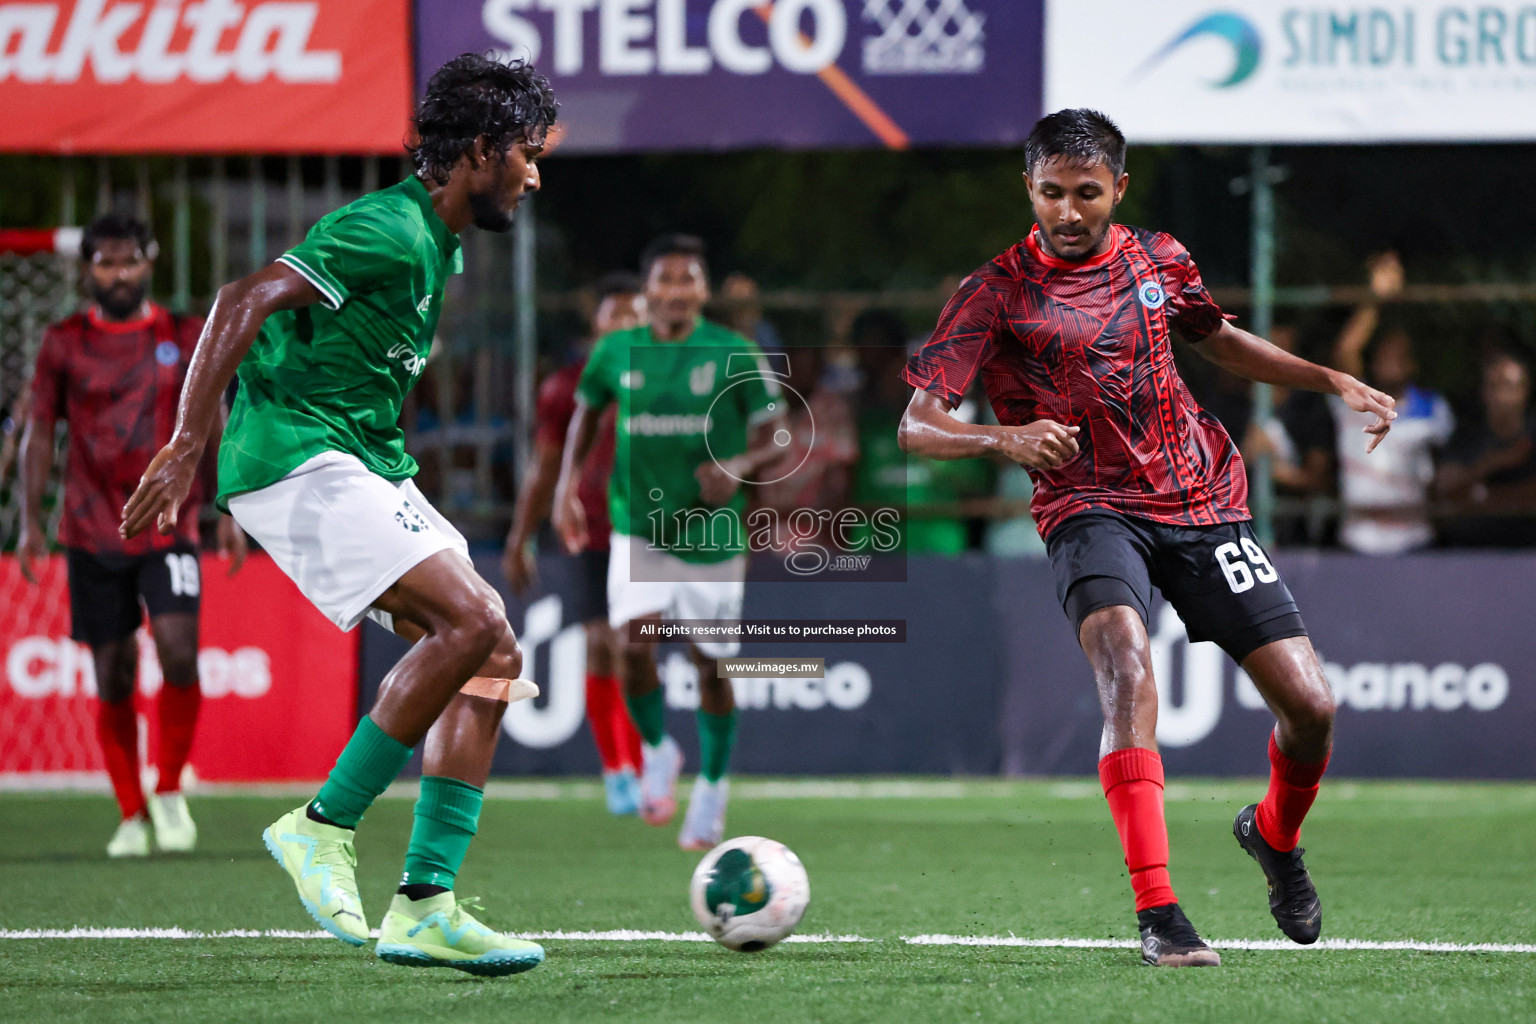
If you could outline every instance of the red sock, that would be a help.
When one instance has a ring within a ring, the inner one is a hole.
[[[643,764],[642,737],[629,712],[627,701],[620,700],[615,703],[613,714],[614,727],[619,736],[624,767],[632,768],[638,773]]]
[[[1299,842],[1302,822],[1318,794],[1319,782],[1327,767],[1328,757],[1317,763],[1295,761],[1283,753],[1271,732],[1268,747],[1269,759],[1272,765],[1268,792],[1256,811],[1257,827],[1265,842],[1277,851],[1287,852],[1295,848]]]
[[[1128,748],[1112,752],[1099,761],[1100,779],[1124,850],[1138,911],[1176,902],[1168,870],[1169,846],[1163,808],[1164,773],[1159,753],[1142,748]]]
[[[98,702],[98,735],[103,751],[106,766],[123,819],[128,819],[145,812],[146,804],[139,777],[138,750],[138,726],[134,700],[130,698],[116,703]]]
[[[159,775],[156,788],[156,793],[179,792],[182,771],[188,759],[194,736],[202,698],[199,684],[181,687],[165,683],[161,689],[158,700],[159,742]]]
[[[615,713],[624,714],[624,699],[618,679],[612,676],[601,676],[590,673],[586,675],[586,713],[604,772],[614,772],[625,766],[625,755],[621,735],[616,727]]]

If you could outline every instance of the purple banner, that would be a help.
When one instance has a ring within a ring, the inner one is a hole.
[[[1019,144],[1041,112],[1041,0],[439,0],[417,0],[416,9],[418,92],[438,65],[461,52],[489,50],[531,59],[552,81],[561,104],[567,152],[608,153],[766,146],[788,148]]]

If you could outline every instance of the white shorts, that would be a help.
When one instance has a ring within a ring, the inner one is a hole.
[[[356,456],[331,450],[311,458],[275,484],[229,498],[229,511],[243,530],[257,541],[310,601],[343,630],[352,630],[368,614],[372,603],[410,569],[442,550],[456,550],[468,560],[468,545],[457,529],[436,511],[410,479],[395,484],[368,470]],[[389,627],[388,616],[379,612],[375,617]]]
[[[692,564],[668,553],[651,549],[644,539],[615,533],[611,534],[608,573],[609,621],[615,629],[640,616],[658,613],[669,619],[694,619],[733,623],[740,620],[744,596],[747,561],[745,554],[718,563]],[[695,643],[701,652],[712,657],[733,657],[740,652],[740,640]]]

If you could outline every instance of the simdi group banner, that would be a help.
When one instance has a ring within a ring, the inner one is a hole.
[[[772,146],[789,148],[1018,143],[1039,115],[1041,0],[418,0],[416,10],[418,90],[441,62],[463,51],[487,49],[532,60],[555,86],[567,132],[561,146],[577,152],[620,152]]]
[[[356,725],[358,635],[343,633],[315,610],[266,555],[253,555],[234,578],[228,577],[226,561],[205,555],[201,562],[202,615],[198,663],[204,700],[189,764],[199,780],[222,782],[323,778]],[[89,648],[72,640],[64,556],[53,556],[45,563],[38,585],[26,582],[13,555],[0,556],[0,602],[5,606],[0,632],[0,777],[62,780],[105,771],[96,732],[96,678]],[[163,684],[153,644],[143,628],[138,634],[141,758],[154,765],[157,737],[155,698]]]
[[[904,643],[743,644],[743,656],[824,658],[822,678],[745,678],[734,684],[741,715],[734,765],[738,771],[769,774],[1095,775],[1102,724],[1091,673],[1058,601],[1046,559],[908,557],[906,583],[748,583],[744,609],[746,619],[872,619],[906,621]],[[1536,670],[1531,666],[1530,617],[1536,605],[1536,555],[1520,553],[1438,554],[1393,558],[1282,552],[1274,558],[1300,606],[1339,706],[1330,772],[1340,777],[1536,778]],[[1160,696],[1158,742],[1171,775],[1262,776],[1269,772],[1265,746],[1274,722],[1254,684],[1213,643],[1191,643],[1175,612],[1161,601],[1153,608],[1150,639]],[[509,708],[495,766],[501,775],[596,774],[599,765],[584,720],[584,633],[567,612],[576,581],[569,559],[543,557],[539,569],[547,589],[526,602],[507,594],[509,617],[524,649],[524,673],[540,682],[541,697]],[[689,771],[697,764],[692,713],[698,702],[697,676],[680,644],[662,645],[659,669],[673,735],[685,746]],[[367,704],[404,644],[368,625],[363,650],[363,704]],[[494,558],[478,564],[488,581],[502,580]]]
[[[1272,0],[1048,0],[1045,21],[1045,107],[1097,107],[1116,119],[1132,141],[1178,143],[1498,141],[1536,139],[1536,5],[1518,0],[1467,2],[1408,0],[1390,4],[1289,3]]]
[[[411,109],[410,0],[0,0],[0,150],[56,153],[238,153],[395,154],[400,152]]]

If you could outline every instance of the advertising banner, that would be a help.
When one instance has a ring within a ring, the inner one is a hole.
[[[1536,6],[1516,0],[1470,3],[1415,0],[1389,5],[1334,3],[1291,4],[1269,0],[1167,0],[1047,1],[1045,109],[1089,106],[1111,115],[1134,142],[1187,143],[1488,141],[1536,139]]]
[[[0,0],[0,150],[56,153],[232,153],[399,154],[411,110],[409,0],[158,0],[154,4],[91,0]]]
[[[1090,670],[1055,597],[1050,567],[1043,559],[909,557],[907,584],[748,584],[744,616],[756,620],[861,619],[906,620],[905,643],[743,644],[742,657],[822,659],[823,678],[743,678],[734,682],[742,715],[735,766],[739,771],[774,774],[885,773],[1094,775],[1102,724]],[[1331,773],[1341,777],[1536,778],[1536,676],[1531,668],[1528,613],[1536,604],[1536,555],[1468,553],[1385,558],[1316,553],[1279,555],[1274,559],[1299,603],[1339,705]],[[1177,614],[1160,602],[1152,614],[1153,663],[1160,690],[1159,743],[1169,775],[1261,776],[1267,773],[1266,742],[1274,722],[1252,682],[1213,643],[1190,644]],[[508,601],[525,656],[525,670],[545,691],[539,700],[510,708],[495,767],[498,774],[596,774],[599,765],[583,720],[585,643],[582,627],[564,614],[577,583],[567,559],[551,557],[539,561],[546,590],[531,603]],[[663,645],[660,661],[671,730],[695,766],[697,682],[683,647]],[[371,625],[364,643],[364,703],[405,646]],[[488,579],[502,578],[493,559],[479,564]]]
[[[975,614],[974,601],[985,601],[989,577],[986,561],[909,560],[907,584],[749,583],[742,615],[751,620],[907,619],[906,641],[873,643],[807,642],[793,645],[744,642],[741,656],[823,658],[822,678],[737,678],[734,683],[741,720],[733,763],[736,770],[765,774],[934,773],[995,774],[1001,761],[1001,737],[995,712],[1002,698],[1003,668],[988,617]],[[546,556],[538,561],[544,592],[529,604],[507,594],[509,616],[524,655],[524,675],[540,683],[541,698],[509,707],[494,769],[499,775],[596,774],[600,767],[585,721],[585,633],[566,613],[579,582],[570,559]],[[669,730],[683,747],[690,769],[698,764],[694,711],[698,705],[697,674],[683,646],[671,643],[660,646],[660,675],[667,700]],[[406,645],[376,626],[365,623],[363,689],[365,706]],[[502,575],[496,558],[476,563],[484,578],[500,583]],[[936,598],[917,611],[913,601],[924,593]],[[961,586],[981,587],[977,593],[959,593]]]
[[[261,781],[323,778],[356,724],[357,634],[343,634],[313,608],[266,556],[256,555],[231,579],[224,560],[204,556],[201,567],[202,613],[198,664],[204,701],[189,764],[198,778],[207,781]],[[0,625],[0,664],[5,671],[0,693],[0,774],[62,777],[105,771],[96,731],[96,676],[89,648],[70,640],[70,616],[63,556],[49,559],[37,587],[23,580],[15,557],[0,556],[0,590],[8,611]],[[155,698],[163,684],[153,643],[143,628],[139,633],[138,705],[141,724],[140,757],[153,766],[157,740]]]
[[[461,52],[490,49],[530,60],[551,79],[561,104],[566,150],[593,153],[772,146],[789,148],[1019,143],[1040,110],[1040,0],[479,0],[419,0],[416,7],[418,90],[436,67]]]

